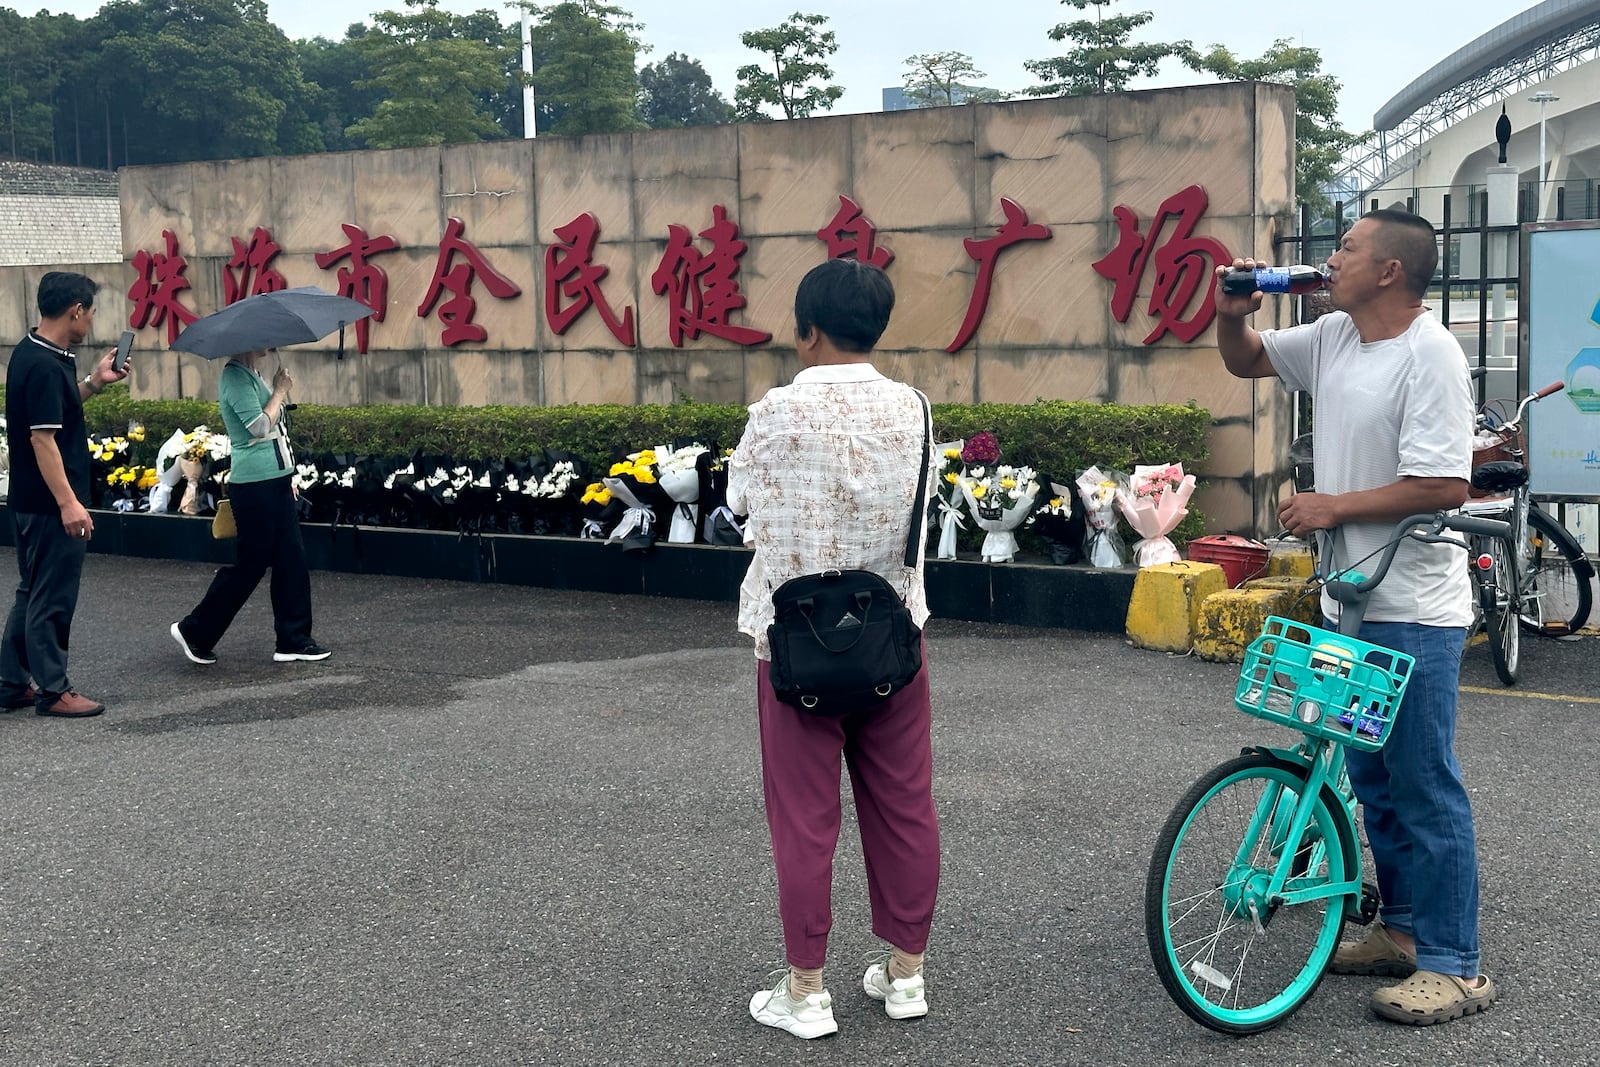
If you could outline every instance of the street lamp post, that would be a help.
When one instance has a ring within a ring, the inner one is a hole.
[[[524,75],[528,82],[523,87],[524,137],[530,139],[536,137],[536,124],[535,93],[532,85],[533,65],[531,34],[531,14],[528,8],[524,7],[521,14],[521,26],[522,66]]]
[[[1555,94],[1547,90],[1541,90],[1534,93],[1529,99],[1540,104],[1540,148],[1537,193],[1538,201],[1538,217],[1542,219],[1545,214],[1546,152],[1546,106],[1561,99]]]

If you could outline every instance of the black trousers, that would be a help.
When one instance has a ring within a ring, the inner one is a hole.
[[[32,678],[37,691],[37,707],[47,707],[71,687],[66,671],[70,631],[76,605],[88,540],[68,535],[58,513],[38,514],[11,512],[20,580],[0,648],[0,684],[8,695],[20,693]]]
[[[198,649],[214,648],[270,567],[272,573],[270,589],[277,651],[295,651],[311,641],[312,613],[310,580],[290,475],[259,482],[229,483],[228,492],[238,532],[236,563],[219,569],[201,602],[179,623],[183,635]]]

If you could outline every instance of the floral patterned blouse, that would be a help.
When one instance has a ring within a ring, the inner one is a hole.
[[[770,659],[766,630],[773,620],[772,592],[790,578],[831,568],[872,570],[885,577],[904,599],[915,622],[921,627],[928,617],[923,572],[926,537],[917,537],[916,568],[903,566],[920,461],[928,469],[930,486],[937,474],[922,403],[913,387],[886,378],[868,363],[814,366],[798,373],[791,385],[774,388],[750,408],[745,434],[729,462],[728,503],[732,511],[749,516],[744,537],[756,550],[740,589],[739,630],[754,637],[756,657]]]

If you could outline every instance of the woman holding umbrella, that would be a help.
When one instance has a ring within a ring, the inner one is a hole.
[[[214,648],[270,566],[272,573],[270,589],[276,639],[275,662],[321,661],[331,654],[312,638],[311,588],[293,481],[294,464],[284,416],[294,382],[280,365],[269,386],[258,368],[276,345],[314,340],[373,312],[361,304],[312,289],[293,289],[249,297],[192,324],[172,346],[209,358],[229,357],[219,381],[219,404],[232,449],[228,493],[237,529],[237,562],[218,571],[201,602],[169,630],[190,661],[200,664],[216,663]]]
[[[281,662],[323,660],[331,653],[313,640],[310,578],[298,518],[297,495],[292,483],[294,465],[284,417],[293,383],[287,370],[279,366],[269,387],[257,368],[270,350],[256,350],[231,357],[222,369],[218,401],[233,451],[227,489],[237,528],[237,563],[219,569],[203,599],[184,619],[171,625],[170,632],[192,663],[215,664],[215,646],[257,586],[269,566],[272,571],[270,590],[276,636],[275,660]]]

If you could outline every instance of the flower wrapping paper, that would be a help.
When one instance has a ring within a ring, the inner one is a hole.
[[[959,484],[960,475],[966,469],[961,455],[966,443],[962,440],[936,444],[936,453],[941,459],[940,476],[933,493],[930,521],[936,524],[940,534],[934,557],[938,559],[953,560],[957,555],[957,531],[967,528],[961,513],[961,506],[965,498]]]
[[[602,483],[626,508],[620,520],[608,536],[607,541],[620,541],[626,550],[644,550],[650,548],[659,537],[656,509],[657,505],[672,505],[671,500],[659,483],[656,471],[657,454],[653,448],[628,454],[625,459],[612,465]]]
[[[1120,487],[1126,484],[1126,476],[1116,471],[1103,471],[1095,465],[1080,473],[1075,484],[1085,508],[1086,534],[1087,541],[1085,554],[1092,566],[1099,568],[1114,568],[1124,566],[1126,548],[1117,529],[1117,494]]]
[[[1014,467],[1002,465],[991,468],[971,465],[959,479],[958,484],[978,528],[986,532],[980,552],[984,562],[1012,562],[1019,548],[1014,531],[1031,520],[1033,508],[1039,492],[1035,472],[1027,466]]]
[[[669,543],[692,543],[696,541],[701,494],[711,453],[705,445],[696,442],[676,449],[664,445],[655,448],[657,481],[661,489],[674,503],[667,539]]]
[[[1195,476],[1185,474],[1181,464],[1136,465],[1126,485],[1117,489],[1117,505],[1123,516],[1141,539],[1134,546],[1135,561],[1139,567],[1178,561],[1181,557],[1168,536],[1188,514],[1187,503],[1196,486]]]

